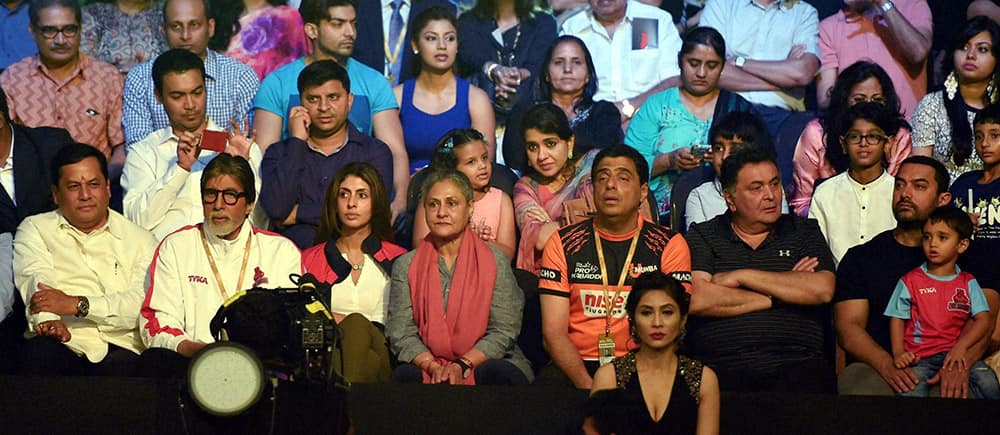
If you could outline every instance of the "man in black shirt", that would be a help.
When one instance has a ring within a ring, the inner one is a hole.
[[[885,231],[866,243],[850,249],[843,258],[837,272],[836,292],[834,298],[834,319],[839,343],[846,353],[848,365],[838,381],[840,394],[885,395],[913,390],[917,382],[917,376],[909,369],[894,368],[890,342],[889,320],[883,313],[898,281],[905,273],[919,266],[925,259],[922,248],[923,226],[931,212],[937,208],[949,204],[952,196],[948,193],[949,177],[944,165],[930,157],[915,156],[904,160],[896,175],[892,206],[898,227]],[[941,383],[942,397],[967,397],[969,372],[966,370],[943,371],[931,383]],[[981,281],[991,312],[995,315],[999,300],[993,282]],[[989,342],[988,337],[969,350],[968,360],[979,360]]]
[[[694,355],[717,371],[721,389],[728,391],[761,391],[834,392],[836,387],[835,375],[827,347],[828,304],[834,293],[834,267],[831,253],[816,222],[795,216],[781,214],[782,191],[778,169],[769,151],[752,148],[735,152],[723,162],[720,177],[729,211],[713,219],[693,226],[687,235],[692,257],[692,296],[687,338]]]

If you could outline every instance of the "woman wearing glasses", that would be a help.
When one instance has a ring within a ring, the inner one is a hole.
[[[838,137],[839,147],[849,160],[847,170],[827,180],[816,188],[808,216],[817,220],[837,264],[849,248],[867,241],[878,234],[897,225],[890,205],[894,187],[894,177],[886,171],[885,149],[905,127],[906,123],[899,114],[880,104],[867,102],[853,105],[842,118],[847,130]]]
[[[848,155],[836,141],[851,127],[845,120],[845,115],[850,107],[861,102],[870,102],[882,105],[894,113],[900,114],[900,104],[891,80],[885,71],[874,62],[860,61],[841,71],[830,93],[830,106],[823,116],[808,123],[801,135],[795,149],[793,159],[793,191],[789,193],[789,205],[797,215],[804,217],[808,215],[816,183],[848,169]],[[885,148],[888,172],[894,176],[900,163],[911,154],[911,137],[908,127],[904,127]]]

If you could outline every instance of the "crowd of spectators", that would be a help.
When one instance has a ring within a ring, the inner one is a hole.
[[[926,395],[935,384],[943,397],[1000,398],[994,367],[999,366],[1000,263],[992,250],[1000,239],[1000,48],[1000,2],[981,0],[300,0],[119,0],[82,5],[76,0],[4,0],[0,13],[0,258],[0,288],[0,372],[33,375],[181,376],[192,355],[219,338],[209,329],[218,306],[244,289],[290,287],[289,274],[310,272],[332,285],[331,314],[342,333],[343,376],[350,381],[571,386],[593,390],[595,402],[638,403],[639,425],[655,433],[667,419],[701,433],[718,431],[719,391]],[[673,392],[652,400],[644,389]],[[622,388],[620,397],[598,392]]]

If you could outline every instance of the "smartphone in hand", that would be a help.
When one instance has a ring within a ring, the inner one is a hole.
[[[202,134],[201,149],[208,150],[220,153],[225,151],[228,140],[228,134],[224,132],[204,130]]]

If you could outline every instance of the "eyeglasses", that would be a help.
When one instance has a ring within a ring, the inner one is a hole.
[[[54,39],[60,32],[64,37],[71,38],[76,36],[80,30],[80,25],[72,24],[62,27],[44,26],[37,29],[40,34],[47,39]]]
[[[886,142],[888,138],[887,136],[873,133],[864,135],[855,133],[849,133],[844,136],[845,141],[849,144],[854,145],[860,144],[864,140],[869,145],[880,145]]]
[[[883,96],[875,96],[869,97],[861,95],[851,97],[850,101],[850,105],[854,105],[867,102],[881,105],[885,105],[886,102]]]
[[[221,192],[223,201],[226,205],[236,205],[240,198],[248,195],[244,192],[240,192],[232,190],[228,190],[204,189],[202,193],[202,199],[205,204],[214,204],[217,200]]]

